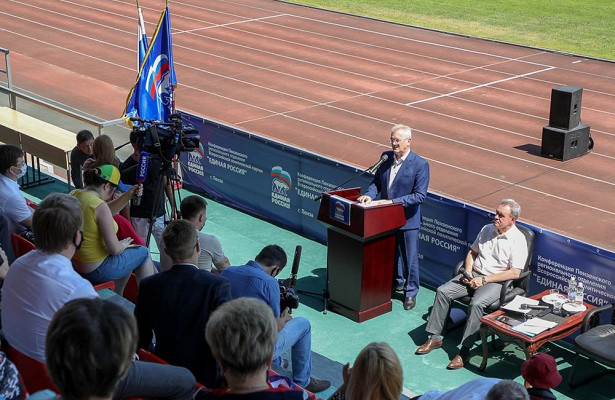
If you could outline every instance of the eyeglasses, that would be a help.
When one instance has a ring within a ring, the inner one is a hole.
[[[496,219],[497,218],[504,218],[511,217],[511,215],[505,215],[501,213],[497,212],[495,214]]]
[[[391,144],[394,144],[399,143],[405,140],[410,140],[406,138],[399,139],[397,138],[390,138],[390,140],[389,140]]]

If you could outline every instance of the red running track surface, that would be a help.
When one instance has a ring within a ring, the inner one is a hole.
[[[179,81],[176,99],[178,108],[361,167],[373,164],[388,146],[389,128],[400,122],[413,127],[412,149],[430,162],[432,191],[492,210],[503,197],[513,197],[523,205],[522,220],[610,250],[615,250],[615,174],[615,64],[528,48],[442,33],[267,0],[170,0],[176,73]],[[0,9],[0,46],[10,49],[14,85],[105,119],[119,118],[136,75],[136,9],[134,1],[83,1],[4,0]],[[596,144],[593,153],[564,162],[543,158],[540,153],[542,127],[548,124],[551,88],[565,85],[583,86],[582,122],[589,125]],[[148,34],[152,34],[164,4],[163,0],[141,0]]]

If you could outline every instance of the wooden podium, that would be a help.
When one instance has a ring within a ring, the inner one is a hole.
[[[327,227],[328,241],[327,263],[329,283],[329,305],[330,309],[357,322],[362,322],[388,312],[392,309],[391,301],[395,244],[395,231],[406,223],[403,207],[399,204],[365,206],[354,203],[360,194],[360,187],[324,193],[320,205],[318,219]]]

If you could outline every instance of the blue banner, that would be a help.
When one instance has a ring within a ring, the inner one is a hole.
[[[317,240],[326,244],[326,229],[317,219],[320,202],[316,200],[324,192],[330,190],[359,172],[355,168],[251,134],[183,114],[183,122],[194,126],[200,133],[201,146],[198,150],[187,154],[182,154],[180,158],[185,186],[193,190],[205,192],[218,201],[272,222],[289,228],[298,233]],[[371,181],[371,175],[360,177],[348,183],[345,188],[362,186],[363,191]]]
[[[201,146],[196,151],[181,154],[184,183],[187,188],[211,195],[215,200],[277,224],[326,244],[326,229],[317,219],[320,202],[315,200],[323,193],[357,174],[357,169],[341,163],[246,132],[185,114],[184,122],[192,125],[200,132]],[[586,301],[596,306],[615,301],[615,254],[536,227],[524,224],[537,233],[531,265],[532,272],[530,294],[536,294],[548,288],[556,288],[563,292],[571,273],[584,283]],[[422,208],[422,224],[419,234],[419,248],[421,283],[434,288],[450,279],[454,266],[464,258],[481,228],[493,220],[493,211],[481,209],[430,192]],[[363,192],[371,181],[372,175],[364,175],[346,184],[344,188],[361,187]],[[347,218],[339,206],[332,211],[342,219]]]

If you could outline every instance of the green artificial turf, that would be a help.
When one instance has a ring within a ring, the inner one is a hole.
[[[297,0],[292,2],[407,24],[514,43],[593,57],[615,60],[615,42],[612,38],[615,30],[615,0],[603,0],[584,1],[576,0],[521,0],[515,1],[499,0],[305,0]]]

